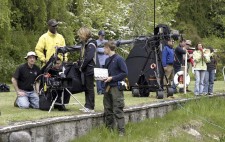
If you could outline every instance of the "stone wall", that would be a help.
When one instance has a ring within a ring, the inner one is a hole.
[[[91,114],[84,114],[73,116],[69,116],[53,118],[44,119],[44,120],[21,122],[10,126],[0,127],[0,142],[16,142],[20,141],[27,142],[63,142],[72,140],[84,135],[93,128],[98,126],[103,125],[104,121],[103,113],[95,113]],[[160,101],[150,104],[135,106],[124,109],[125,113],[125,123],[132,122],[139,122],[148,119],[159,117],[163,117],[167,113],[177,108],[178,104],[182,104],[194,98],[190,99],[184,99],[168,101]],[[224,96],[224,94],[218,94],[216,97]]]

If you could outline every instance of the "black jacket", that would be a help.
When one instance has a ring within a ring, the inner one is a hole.
[[[174,67],[181,67],[184,61],[183,60],[183,55],[187,53],[186,52],[182,47],[178,46],[175,50],[175,52],[174,59],[175,57],[174,63]]]
[[[217,62],[215,58],[213,57],[211,57],[210,60],[210,62],[205,64],[207,64],[207,71],[211,71],[216,69]]]
[[[89,39],[85,45],[84,50],[84,54],[82,58],[81,65],[81,67],[80,67],[83,73],[85,73],[87,75],[93,75],[94,73],[94,68],[96,65],[95,60],[94,62],[95,58],[97,63],[98,63],[98,58],[97,60],[96,52],[97,42],[95,40]]]

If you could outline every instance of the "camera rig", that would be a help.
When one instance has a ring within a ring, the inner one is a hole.
[[[121,41],[117,41],[117,45],[128,44],[133,44],[133,47],[130,52],[127,58],[126,59],[126,64],[128,68],[128,75],[129,87],[131,90],[134,97],[148,97],[150,92],[156,92],[156,97],[161,100],[164,96],[164,87],[166,87],[167,94],[167,98],[169,96],[173,96],[173,88],[170,88],[172,87],[168,85],[170,81],[166,78],[162,64],[161,58],[162,54],[162,50],[167,40],[171,39],[178,40],[180,36],[178,31],[172,33],[167,25],[159,24],[154,30],[154,35],[150,36],[141,36],[136,38],[132,40]],[[167,82],[167,86],[163,84],[163,79],[165,77]]]

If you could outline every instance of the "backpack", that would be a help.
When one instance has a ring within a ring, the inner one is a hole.
[[[0,92],[10,92],[10,87],[4,83],[0,83]]]

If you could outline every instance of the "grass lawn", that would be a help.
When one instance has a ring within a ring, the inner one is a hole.
[[[126,126],[126,133],[124,137],[119,137],[116,131],[111,132],[103,126],[95,128],[86,135],[74,140],[74,142],[89,142],[87,141],[96,142],[219,142],[217,141],[224,142],[225,140],[225,100],[221,98],[213,98],[203,97],[199,100],[193,100],[187,103],[183,106],[179,106],[177,110],[170,112],[161,118],[147,119],[144,121],[137,123],[128,123]]]
[[[0,93],[0,122],[0,126],[3,126],[13,124],[17,122],[31,120],[43,119],[44,118],[60,116],[73,115],[81,114],[80,110],[78,109],[82,107],[79,105],[69,105],[66,107],[70,110],[66,112],[60,112],[57,110],[52,110],[50,114],[46,111],[44,111],[33,109],[20,109],[13,106],[14,101],[16,97],[16,95],[12,86],[11,87],[11,92],[4,93],[4,92]],[[168,99],[173,99],[171,98],[166,98],[162,100],[160,100],[156,99],[156,94],[151,92],[151,93],[149,97],[140,97],[142,98],[132,97],[132,96],[130,91],[126,91],[125,94],[125,103],[126,107],[142,104],[151,103],[159,101],[167,100]],[[96,95],[95,104],[96,105],[95,109],[98,113],[99,112],[103,111],[103,96],[101,95]],[[224,92],[225,88],[224,87],[224,82],[222,81],[216,81],[214,87],[215,92]],[[175,99],[191,97],[193,97],[193,93],[190,93],[186,95],[180,94],[176,94],[174,95]],[[75,96],[83,105],[84,103],[84,93],[78,93],[80,94],[75,94]],[[194,89],[194,82],[192,81],[189,87],[190,91]],[[70,103],[74,103],[75,101],[71,96]]]

